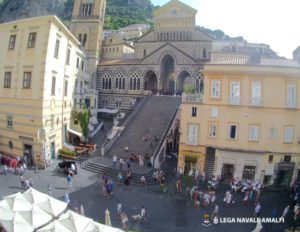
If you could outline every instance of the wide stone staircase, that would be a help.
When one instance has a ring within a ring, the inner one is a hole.
[[[86,161],[82,163],[82,168],[89,170],[96,173],[101,173],[106,172],[110,179],[117,180],[119,169],[117,164],[117,168],[112,167],[112,157],[115,153],[119,158],[122,157],[127,160],[131,154],[131,153],[144,155],[147,153],[151,156],[154,152],[167,128],[170,121],[173,117],[176,110],[180,103],[181,99],[180,97],[163,96],[151,96],[132,121],[104,156],[97,157]],[[140,184],[140,179],[143,174],[146,178],[147,184],[149,185],[157,183],[152,178],[153,169],[148,167],[139,168],[138,163],[133,162],[131,170],[133,175],[133,184]],[[122,172],[124,178],[127,168],[125,164]],[[124,146],[128,146],[129,150],[125,153]],[[158,141],[154,141],[154,136],[158,136]],[[147,141],[143,141],[143,136],[147,137]],[[153,144],[150,146],[150,141]]]

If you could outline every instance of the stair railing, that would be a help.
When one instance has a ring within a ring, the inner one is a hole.
[[[154,163],[152,164],[153,168],[155,168],[154,165],[155,167],[155,162],[157,158],[158,155],[160,154],[162,146],[164,145],[165,139],[168,133],[169,129],[170,129],[177,114],[178,109],[181,103],[181,100],[179,103],[178,102],[174,111],[173,110],[172,118],[169,122],[167,127],[164,132],[163,135],[160,140],[158,145],[154,151],[153,155],[154,157],[153,161]]]

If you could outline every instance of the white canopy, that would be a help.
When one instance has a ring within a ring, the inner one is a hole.
[[[66,209],[67,205],[66,203],[57,200],[43,193],[39,192],[32,188],[23,193],[18,193],[8,196],[4,197],[2,201],[0,201],[0,223],[4,228],[7,232],[28,231],[33,231],[38,228],[47,224],[60,214]]]
[[[97,223],[91,219],[70,211],[70,210],[63,214],[67,206],[67,204],[38,191],[32,188],[23,193],[18,193],[5,197],[0,203],[0,225],[8,232],[31,232],[35,231],[46,232],[88,232],[92,231],[97,232],[122,232],[122,230]]]

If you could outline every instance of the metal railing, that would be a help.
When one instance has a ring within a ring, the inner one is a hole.
[[[234,105],[240,105],[241,103],[241,99],[242,98],[238,97],[229,96],[229,104]]]
[[[183,93],[182,96],[182,102],[187,102],[198,103],[202,103],[202,94],[191,94]]]
[[[169,130],[173,123],[173,121],[174,121],[179,107],[181,103],[180,101],[176,106],[175,111],[174,109],[172,117],[167,126],[167,127],[164,132],[160,139],[159,143],[155,150],[154,151],[153,155],[154,159],[152,160],[154,160],[152,166],[154,169],[154,165],[158,155],[160,154],[161,147],[163,146],[164,142]]]
[[[252,97],[250,100],[250,105],[253,106],[261,106],[262,104],[262,98],[256,97]]]

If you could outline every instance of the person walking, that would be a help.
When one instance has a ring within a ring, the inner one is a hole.
[[[116,167],[117,157],[117,155],[113,155],[113,167]]]
[[[216,203],[215,206],[215,207],[212,213],[211,219],[213,220],[215,217],[219,217],[219,207]]]
[[[146,211],[144,206],[142,204],[141,209],[141,217],[140,221],[144,220],[146,222],[147,221],[146,216]]]
[[[144,175],[141,177],[141,182],[143,186],[143,187],[147,187],[146,183],[146,179]]]
[[[243,205],[244,207],[247,203],[249,199],[250,192],[248,191],[246,191],[245,194],[245,196],[243,200]]]
[[[182,182],[180,178],[176,181],[176,188],[177,192],[182,192]]]
[[[128,230],[128,221],[129,221],[127,216],[124,211],[123,213],[122,211],[121,215],[121,219],[123,230],[126,231]]]
[[[255,207],[255,214],[254,215],[255,217],[259,217],[260,209],[261,211],[261,206],[259,202],[258,202]]]
[[[124,163],[124,162],[123,158],[120,158],[120,159],[119,163],[120,162],[119,166],[120,170],[122,170]]]
[[[70,202],[69,194],[67,191],[64,196],[64,200],[66,204],[67,202],[67,206]]]
[[[47,190],[50,197],[51,195],[52,197],[51,186],[49,183],[47,186]]]
[[[284,218],[285,218],[289,211],[290,206],[288,204],[285,208],[281,217]]]
[[[21,175],[20,180],[21,184],[21,188],[25,188],[25,180],[23,175]]]
[[[117,212],[120,217],[121,217],[122,209],[122,205],[120,201],[118,201],[117,208]]]
[[[122,183],[123,177],[122,172],[119,172],[118,174],[118,178],[120,185]]]
[[[72,175],[71,177],[70,172],[67,177],[67,180],[69,188],[72,188]]]

